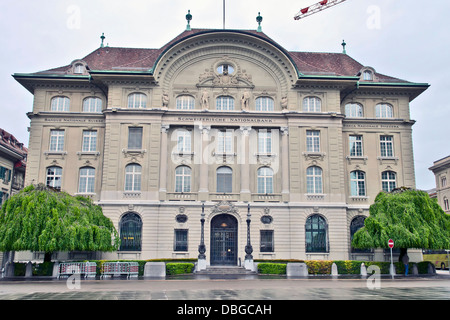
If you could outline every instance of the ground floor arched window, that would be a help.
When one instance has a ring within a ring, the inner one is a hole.
[[[316,214],[311,216],[307,219],[305,227],[306,243],[306,252],[328,252],[327,237],[327,224],[325,220],[322,216]]]
[[[121,219],[119,224],[121,243],[120,247],[120,251],[141,251],[142,227],[142,221],[139,215],[135,213],[130,212],[125,214]]]

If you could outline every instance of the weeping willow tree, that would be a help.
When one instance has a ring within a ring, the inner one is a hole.
[[[118,249],[120,239],[112,221],[103,215],[101,207],[93,204],[90,199],[79,196],[72,196],[66,193],[50,189],[43,185],[34,186],[30,185],[4,203],[0,211],[0,251],[15,251],[28,250],[45,252],[45,261],[50,261],[51,253],[57,251],[113,251]]]
[[[389,193],[380,192],[375,199],[374,204],[370,206],[370,216],[365,219],[364,226],[355,233],[352,242],[353,247],[362,249],[377,248],[388,248],[388,239],[394,239],[395,247],[401,249],[399,261],[409,248],[436,249],[450,249],[450,216],[445,213],[435,200],[430,198],[426,192],[412,189],[402,188]]]

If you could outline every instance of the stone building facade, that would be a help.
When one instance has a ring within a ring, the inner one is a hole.
[[[33,111],[28,114],[31,122],[26,184],[41,182],[68,192],[90,197],[103,207],[103,211],[114,223],[121,235],[122,245],[118,252],[102,254],[102,258],[141,259],[172,258],[197,258],[201,241],[201,220],[204,213],[204,240],[207,263],[236,265],[245,259],[245,245],[251,242],[253,259],[385,259],[373,252],[357,251],[350,248],[351,236],[362,224],[377,193],[398,186],[415,187],[415,179],[411,130],[415,120],[410,119],[409,104],[427,88],[428,84],[414,83],[377,73],[373,68],[359,63],[344,53],[291,52],[282,47],[264,33],[251,30],[192,29],[183,32],[160,49],[115,48],[102,46],[82,59],[75,60],[66,66],[35,73],[13,75],[15,79],[34,95]]]
[[[0,128],[0,209],[5,201],[15,194],[19,192],[24,186],[26,168],[27,154],[28,151],[24,144],[16,139],[12,134]],[[6,253],[0,252],[0,267],[1,269],[10,256]]]
[[[434,161],[433,166],[430,167],[429,170],[432,171],[435,176],[436,186],[435,191],[432,197],[436,197],[440,206],[441,206],[444,211],[448,214],[450,213],[450,203],[449,205],[450,197],[450,187],[448,179],[450,179],[450,155],[441,159]]]

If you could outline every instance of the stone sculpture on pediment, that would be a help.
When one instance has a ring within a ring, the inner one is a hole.
[[[202,110],[206,111],[209,110],[209,94],[207,90],[205,89],[204,89],[201,96],[201,104]]]
[[[163,108],[168,108],[169,102],[169,96],[165,91],[162,96],[162,104]]]
[[[249,109],[250,97],[251,95],[249,91],[247,90],[246,90],[242,93],[241,100],[241,107],[242,111],[248,111]]]
[[[219,74],[213,71],[215,70],[214,65],[210,68],[205,70],[205,72],[199,75],[199,82],[197,83],[197,87],[223,87],[221,88],[232,87],[238,88],[240,87],[253,88],[252,76],[246,73],[246,69],[241,71],[241,69],[235,61],[234,64],[237,65],[235,72],[229,73],[227,69],[224,69],[222,73]],[[227,61],[230,60],[226,57],[218,61]]]

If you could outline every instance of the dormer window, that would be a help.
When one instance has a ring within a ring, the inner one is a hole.
[[[363,80],[366,81],[373,81],[373,73],[371,71],[367,70],[363,72]]]
[[[376,75],[375,69],[371,67],[367,66],[365,66],[359,71],[358,76],[360,76],[360,80],[363,81],[371,81],[378,82],[379,79],[378,78]]]
[[[83,74],[85,72],[85,68],[83,64],[78,63],[78,64],[75,65],[74,69],[74,73],[77,74]]]

